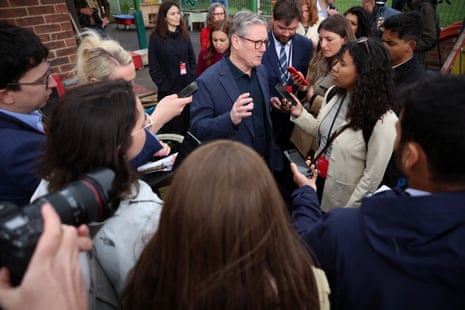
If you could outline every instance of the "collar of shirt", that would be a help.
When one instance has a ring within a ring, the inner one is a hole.
[[[231,72],[234,79],[235,80],[237,80],[243,77],[244,75],[251,79],[246,73],[242,71],[230,60],[229,56],[226,56],[225,54],[224,58],[229,67]],[[252,68],[252,72],[251,76],[252,76],[255,70],[255,68]]]
[[[401,66],[409,61],[413,58],[413,56],[411,57],[405,61],[397,65],[391,67],[394,69],[399,68],[397,67]]]
[[[415,197],[420,196],[424,196],[431,195],[431,193],[429,192],[424,191],[416,189],[411,188],[407,188],[406,190],[405,188],[405,192],[407,192],[410,196]]]
[[[42,122],[42,115],[38,110],[34,111],[33,112],[28,114],[9,111],[9,110],[0,109],[0,111],[19,120],[24,123],[36,129],[41,132],[44,132],[44,128]]]
[[[286,57],[288,60],[289,67],[291,65],[290,63],[289,56],[291,45],[292,39],[287,42],[287,43],[283,45],[282,43],[277,40],[272,30],[272,35],[274,42],[276,54],[279,60],[281,49],[282,45],[283,46],[285,47]]]

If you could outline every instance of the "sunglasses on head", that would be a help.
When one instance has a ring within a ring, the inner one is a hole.
[[[358,45],[363,46],[368,54],[370,53],[368,43],[368,37],[361,37],[357,39],[357,41]]]

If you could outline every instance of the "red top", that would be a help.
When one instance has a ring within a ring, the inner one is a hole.
[[[200,36],[200,49],[202,50],[207,48],[209,44],[210,38],[210,29],[211,28],[205,27],[201,29]]]
[[[197,71],[196,75],[197,77],[201,75],[206,69],[212,65],[217,62],[222,58],[224,54],[220,54],[215,50],[214,49],[214,54],[212,59],[210,59],[210,63],[207,63],[207,60],[203,59],[207,51],[207,49],[202,49],[199,54],[198,58],[197,67]]]

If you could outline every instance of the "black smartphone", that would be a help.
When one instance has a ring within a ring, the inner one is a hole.
[[[312,176],[313,176],[313,172],[307,165],[304,158],[297,149],[290,149],[284,151],[284,154],[289,161],[294,163],[296,164],[299,171],[307,177]]]
[[[275,88],[276,90],[282,98],[284,98],[290,102],[291,102],[292,107],[293,106],[297,105],[297,101],[293,98],[287,90],[282,84],[279,83],[275,85]]]
[[[189,97],[190,96],[197,91],[198,87],[196,81],[194,81],[188,85],[177,93],[178,97],[181,98]]]

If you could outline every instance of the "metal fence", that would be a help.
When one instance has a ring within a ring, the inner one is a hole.
[[[264,15],[271,16],[273,7],[272,2],[273,0],[194,0],[178,0],[180,7],[184,9],[207,9],[211,2],[223,2],[228,8],[228,13],[233,14],[244,9],[259,10]],[[442,2],[437,6],[437,11],[440,17],[440,25],[443,27],[459,21],[463,21],[465,17],[465,0],[449,0],[450,4],[447,3],[446,0],[438,0]],[[129,8],[134,7],[134,0],[109,0],[111,7],[112,14],[126,13]],[[335,4],[340,12],[345,12],[349,7],[362,5],[360,0],[337,0]],[[390,6],[392,0],[388,0],[386,5]],[[148,2],[157,1],[159,0],[146,0]],[[143,0],[139,2],[144,2]]]

